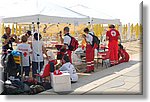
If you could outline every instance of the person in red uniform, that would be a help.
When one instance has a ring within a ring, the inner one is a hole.
[[[84,31],[86,34],[86,36],[83,36],[86,41],[86,61],[87,65],[85,73],[86,71],[86,73],[93,72],[94,72],[94,52],[95,46],[96,45],[92,46],[93,41],[93,37],[94,36],[90,35],[94,33],[90,32],[88,28],[85,28]]]
[[[118,57],[119,63],[128,62],[130,57],[128,53],[126,51],[121,44],[117,45],[119,46],[118,53]]]
[[[118,39],[120,39],[120,35],[119,31],[116,30],[114,25],[111,25],[109,26],[110,30],[106,32],[106,40],[110,41],[109,42],[108,45],[108,49],[110,52],[110,62],[112,66],[118,63]]]

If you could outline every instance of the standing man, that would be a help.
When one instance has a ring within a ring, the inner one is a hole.
[[[94,46],[96,45],[92,46],[93,44],[93,37],[88,28],[85,28],[84,31],[86,34],[86,36],[82,36],[86,38],[84,38],[86,41],[86,61],[87,65],[86,69],[86,73],[92,72],[93,71],[94,73],[94,51],[95,47]]]
[[[116,30],[114,25],[111,25],[109,26],[110,30],[106,32],[106,40],[110,41],[109,42],[108,47],[109,52],[110,50],[110,62],[112,66],[118,63],[118,39],[120,39],[120,35],[119,31]]]
[[[17,43],[18,41],[17,36],[13,34],[11,34],[11,29],[8,27],[6,27],[5,30],[5,34],[1,37],[2,45],[2,51],[5,52],[9,49],[12,50],[13,50],[12,42],[13,42]]]
[[[71,56],[72,52],[69,48],[71,41],[71,37],[69,31],[70,33],[70,31],[69,27],[65,27],[63,31],[64,31],[64,41],[63,39],[64,46],[63,44],[62,49],[66,49],[67,50],[66,54],[67,54],[69,58],[71,63],[72,63],[72,59]]]

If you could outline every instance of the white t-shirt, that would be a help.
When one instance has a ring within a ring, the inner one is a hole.
[[[23,60],[22,58],[23,64],[23,66],[29,66],[29,55],[31,54],[28,54],[32,51],[30,45],[25,43],[22,43],[17,45],[17,49],[15,49],[21,51],[23,55]]]
[[[88,34],[86,36],[86,41],[90,43],[92,46],[93,36],[89,34]]]
[[[52,51],[48,51],[47,53],[49,57],[50,55],[50,57],[49,61],[54,60],[55,60],[55,57]]]
[[[68,71],[69,75],[70,73],[71,81],[75,82],[78,81],[78,76],[76,72],[76,70],[73,65],[69,62],[64,64],[63,64],[61,68],[60,67],[60,71]]]
[[[33,42],[32,40],[32,51],[33,49],[32,56],[32,61],[35,62],[42,62],[43,60],[43,55],[42,46],[44,46],[44,45],[43,41],[38,41],[34,40]]]
[[[71,37],[70,37],[67,35],[65,35],[64,38],[64,44],[67,44],[69,46],[71,41]],[[67,49],[68,49],[68,48],[67,47]]]

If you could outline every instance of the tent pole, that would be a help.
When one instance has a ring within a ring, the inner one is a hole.
[[[39,29],[40,25],[39,27],[40,24],[39,19],[38,17],[37,27],[38,39],[38,44],[40,39],[39,36]],[[39,56],[37,56],[38,60],[38,70],[37,72],[39,75],[40,71],[40,61]],[[38,48],[38,55],[40,53],[39,49],[39,45]],[[38,81],[40,82],[40,77],[38,77]]]
[[[35,28],[34,23],[33,21],[31,26],[32,38],[32,42],[33,40],[33,35],[35,31]]]
[[[32,35],[35,31],[35,29],[34,22],[32,22]]]
[[[93,24],[92,20],[93,22],[92,17],[90,17],[90,23],[91,27],[90,25],[90,30],[93,31]]]

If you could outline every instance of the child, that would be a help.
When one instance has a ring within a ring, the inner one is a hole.
[[[48,60],[49,62],[53,62],[55,66],[57,63],[57,59],[56,61],[55,56],[53,52],[49,50],[48,52],[47,50],[47,54],[49,58]]]
[[[29,60],[29,56],[32,51],[30,46],[31,45],[27,44],[27,38],[24,34],[21,38],[21,43],[17,45],[17,50],[21,51],[23,55],[23,60],[22,58],[23,66],[23,72],[25,72],[25,78],[28,78],[29,76],[30,69],[30,65],[29,62],[30,64]]]
[[[32,41],[32,51],[33,49],[32,58],[32,74],[33,78],[37,78],[36,77],[35,75],[42,70],[42,69],[44,65],[44,61],[43,54],[45,54],[47,59],[48,59],[48,54],[47,56],[46,48],[44,46],[44,42],[40,39],[42,39],[42,35],[37,33],[34,33],[34,39],[33,40],[35,41]]]
[[[128,62],[130,57],[129,58],[129,54],[125,51],[127,50],[123,49],[123,47],[120,43],[118,46],[119,46],[119,50],[118,53],[119,51],[118,55],[119,63]],[[121,56],[121,60],[120,58]]]
[[[47,51],[48,59],[47,58],[48,62],[41,70],[39,75],[43,78],[46,77],[50,76],[50,72],[53,73],[55,69],[54,67],[56,66],[53,66],[57,64],[57,60],[56,60],[54,55],[52,51]]]
[[[72,84],[73,83],[78,81],[78,76],[76,72],[76,70],[72,64],[71,65],[70,60],[68,56],[66,55],[64,55],[62,59],[63,63],[64,63],[60,69],[60,71],[68,71],[70,75],[71,79]]]

